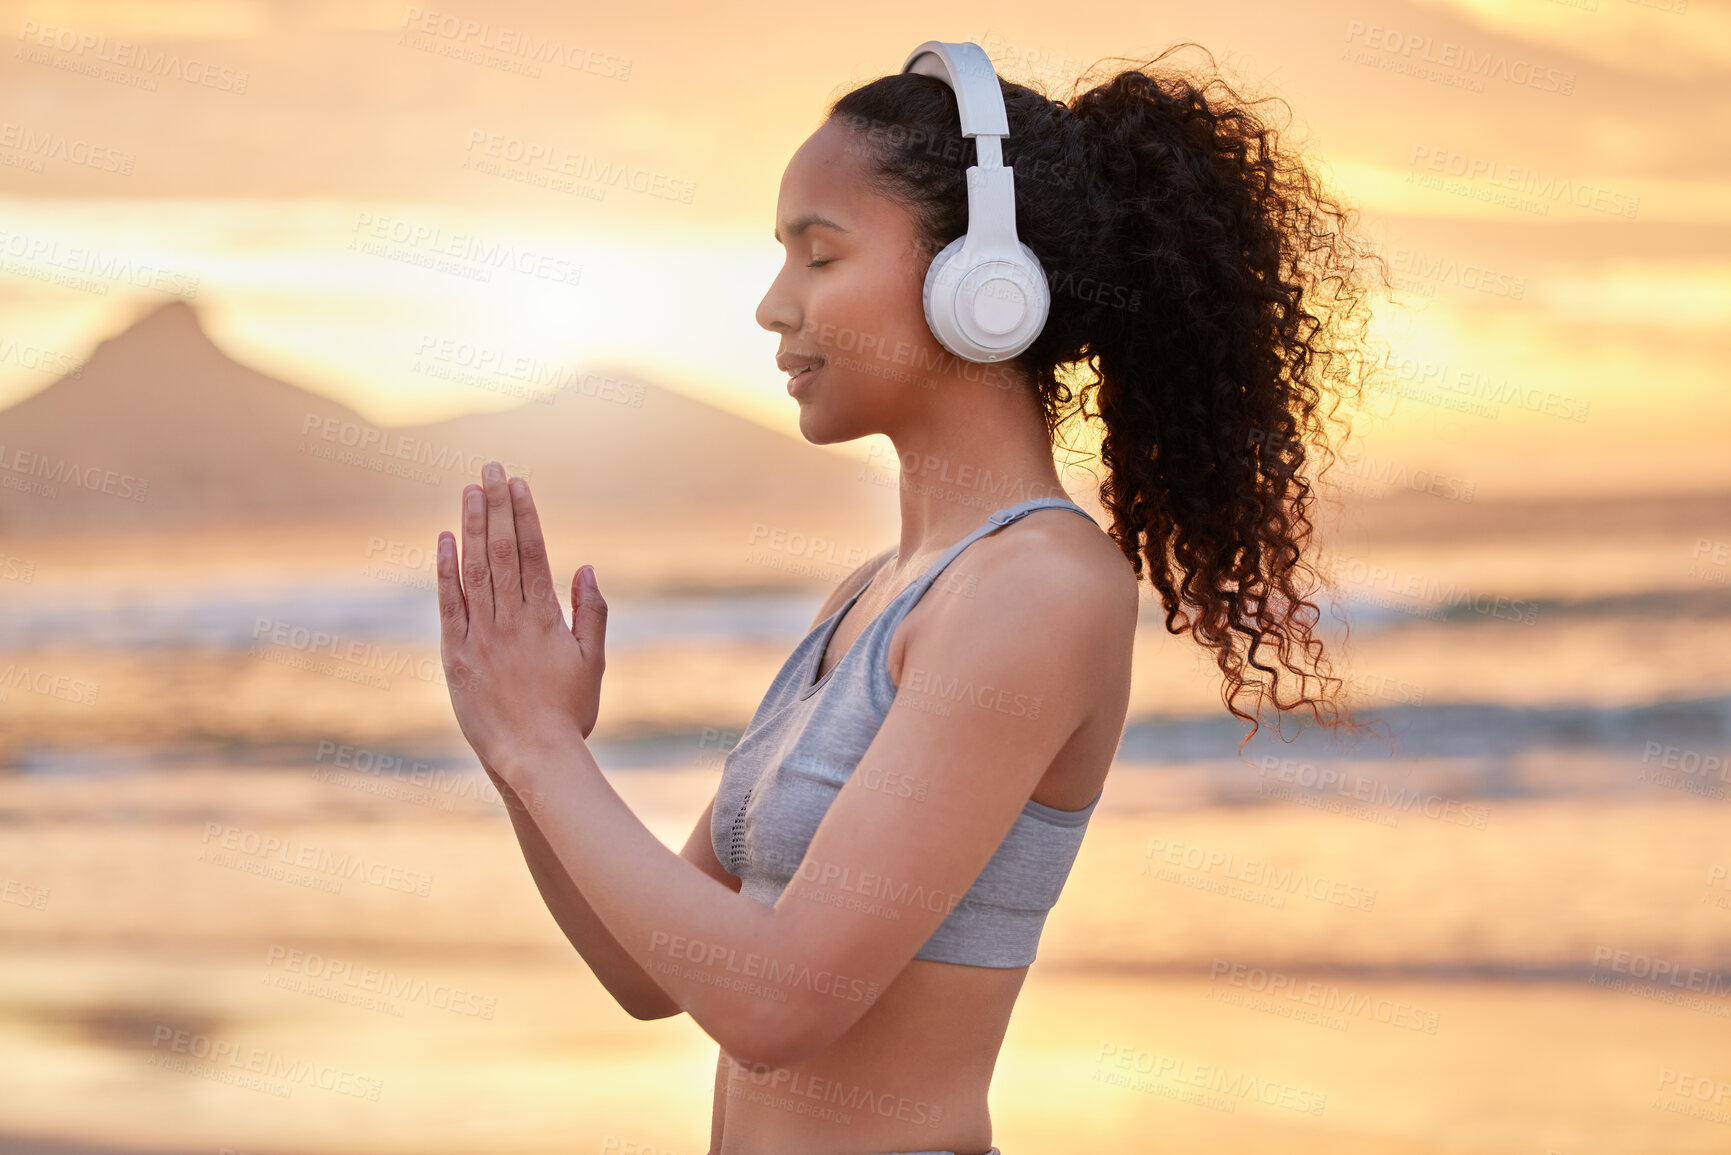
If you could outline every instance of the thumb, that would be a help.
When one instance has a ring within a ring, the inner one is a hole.
[[[607,605],[596,585],[593,567],[586,565],[579,568],[573,577],[571,593],[573,635],[587,652],[603,653],[607,618]]]

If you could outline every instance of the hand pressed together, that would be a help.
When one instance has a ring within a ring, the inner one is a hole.
[[[499,462],[484,467],[482,485],[465,486],[461,519],[463,542],[460,568],[454,536],[446,530],[439,535],[437,561],[442,661],[455,714],[464,735],[488,770],[505,772],[529,754],[587,738],[597,719],[604,660],[606,604],[593,582],[593,567],[583,566],[572,579],[572,623],[568,629],[554,587],[541,526],[526,482],[518,477],[507,479]]]

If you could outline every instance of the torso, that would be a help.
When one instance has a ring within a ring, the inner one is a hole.
[[[784,1070],[754,1074],[721,1055],[718,1061],[711,1155],[798,1155],[933,1150],[979,1155],[993,1145],[986,1090],[1027,968],[975,967],[912,959],[850,1031],[822,1053]],[[907,640],[949,603],[936,594],[945,582],[959,583],[986,573],[995,562],[1015,549],[1057,549],[1099,557],[1101,566],[1117,566],[1127,576],[1133,616],[1135,587],[1128,562],[1108,536],[1067,510],[1039,510],[974,542],[958,555],[896,627],[888,653],[889,673],[899,687]],[[1103,656],[1100,678],[1087,690],[1094,703],[1086,720],[1061,750],[1031,795],[1035,801],[1062,810],[1080,810],[1098,795],[1120,740],[1127,706],[1134,616],[1118,653]],[[877,567],[863,593],[837,625],[816,668],[819,679],[839,661],[879,612],[938,559],[941,549],[890,574],[893,557]],[[869,1095],[878,1112],[837,1105],[837,1093],[855,1103]],[[850,585],[835,591],[838,607],[854,590]],[[928,1125],[936,1108],[937,1126]]]

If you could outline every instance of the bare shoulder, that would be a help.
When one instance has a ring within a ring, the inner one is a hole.
[[[1051,644],[1083,652],[1108,666],[1128,666],[1140,604],[1138,577],[1116,543],[1093,522],[1064,509],[1039,509],[972,543],[957,556],[935,582],[929,594],[918,603],[908,616],[913,625],[907,639],[932,627],[949,637],[955,628],[996,631],[1013,622],[1022,633],[1038,633]],[[899,631],[890,654],[892,677],[898,684],[906,646]]]
[[[1117,544],[1099,526],[1067,509],[1038,509],[981,540],[951,563],[961,577],[974,579],[988,596],[1011,597],[1020,590],[1075,608],[1066,616],[1074,626],[1092,622],[1108,634],[1133,631],[1139,607],[1139,579]]]
[[[892,545],[863,563],[840,582],[830,593],[817,612],[812,624],[813,628],[832,614],[850,597],[861,589],[888,557],[895,554],[897,547]]]

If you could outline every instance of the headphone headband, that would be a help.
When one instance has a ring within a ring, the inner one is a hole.
[[[936,255],[927,271],[922,299],[928,324],[940,344],[960,358],[978,362],[996,362],[1011,358],[1026,349],[1042,331],[1049,310],[1049,285],[1035,253],[1017,239],[1015,224],[1014,172],[1002,165],[1001,140],[1009,135],[1005,105],[996,72],[982,47],[975,43],[926,41],[909,54],[901,70],[942,80],[955,93],[963,136],[975,139],[977,163],[967,169],[968,231]]]
[[[955,91],[963,135],[970,138],[986,135],[1001,137],[1008,136],[1007,117],[994,68],[983,49],[972,42],[951,43],[927,41],[914,50],[904,63],[902,71],[929,76],[943,81]]]

